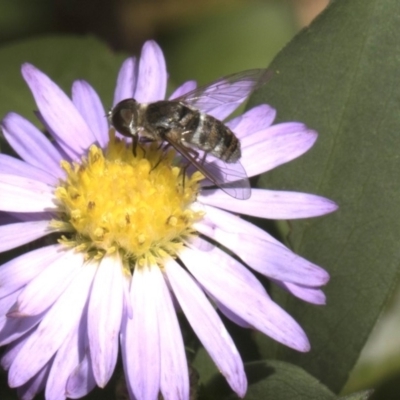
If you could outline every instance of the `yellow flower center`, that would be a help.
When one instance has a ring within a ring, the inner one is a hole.
[[[72,233],[67,237],[63,237],[61,241],[68,246],[85,252],[87,258],[99,258],[118,251],[131,268],[150,263],[162,265],[162,261],[166,254],[174,257],[187,239],[195,232],[191,225],[202,217],[201,213],[192,211],[190,207],[195,200],[199,189],[199,181],[204,177],[197,171],[189,177],[183,166],[173,166],[176,153],[173,149],[164,150],[156,142],[138,147],[136,157],[124,141],[117,139],[111,130],[109,146],[103,151],[94,144],[90,148],[87,157],[83,157],[80,163],[69,163],[63,160],[62,165],[67,175],[66,179],[60,184],[55,193],[59,203],[60,218],[52,223],[54,228]]]

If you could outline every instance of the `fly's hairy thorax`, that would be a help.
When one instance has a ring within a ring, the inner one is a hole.
[[[168,101],[160,101],[154,103],[141,105],[142,109],[140,114],[142,114],[141,123],[144,129],[154,137],[161,139],[168,138],[175,141],[179,140],[183,145],[208,152],[218,158],[229,163],[235,162],[241,157],[240,147],[240,143],[231,130],[217,119],[207,114],[202,113],[198,110],[180,102]]]

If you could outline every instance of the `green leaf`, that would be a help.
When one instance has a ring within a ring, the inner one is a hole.
[[[334,200],[339,204],[340,210],[329,216],[290,223],[288,239],[296,252],[327,269],[331,275],[331,280],[326,289],[327,307],[319,307],[303,303],[275,288],[273,294],[306,330],[313,348],[309,354],[300,354],[276,345],[258,335],[258,341],[262,355],[289,361],[301,366],[337,392],[341,389],[382,309],[387,302],[399,278],[400,250],[400,75],[400,3],[396,0],[336,0],[310,27],[302,32],[276,57],[271,66],[275,73],[271,82],[254,96],[252,104],[266,102],[277,108],[280,121],[300,120],[319,132],[317,143],[306,155],[263,176],[259,183],[264,187],[316,193]]]
[[[37,0],[33,2],[28,2],[25,0],[15,0],[11,1],[0,1],[0,42],[10,41],[22,36],[35,35],[41,33],[55,30],[58,22],[55,16],[56,12],[55,11],[56,5],[50,0]]]
[[[248,379],[248,389],[244,400],[263,400],[267,399],[280,400],[332,400],[338,398],[323,385],[299,367],[284,362],[276,361],[261,361],[246,364],[245,368]],[[237,396],[233,394],[225,394],[228,390],[223,377],[219,376],[205,389],[216,398],[229,400],[237,399]]]
[[[340,397],[340,400],[368,400],[373,395],[374,391],[372,390],[367,390],[365,391],[354,393],[353,394],[342,397]]]
[[[398,370],[397,373],[393,373],[389,375],[384,379],[383,379],[377,384],[371,397],[369,398],[372,400],[398,400],[400,391],[400,373]]]
[[[180,28],[174,27],[162,37],[162,42],[166,55],[172,79],[179,81],[194,79],[202,83],[209,83],[217,77],[266,64],[294,35],[297,31],[295,26],[291,8],[286,1],[262,1],[254,2],[232,1],[225,4],[222,10],[215,8],[214,12],[202,18],[198,12],[195,18],[188,18],[185,24],[181,22]]]

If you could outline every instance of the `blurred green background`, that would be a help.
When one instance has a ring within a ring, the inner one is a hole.
[[[326,6],[329,0],[134,0],[0,0],[0,47],[8,46],[25,40],[48,35],[72,34],[85,36],[89,35],[98,38],[109,48],[110,52],[132,54],[138,54],[144,41],[153,38],[162,46],[166,57],[171,81],[173,85],[188,79],[194,79],[203,84],[223,75],[250,68],[266,67],[274,57],[295,35],[302,27],[307,26]],[[374,398],[395,399],[400,390],[398,379],[400,371],[400,296],[397,293],[374,331],[344,391],[351,392],[371,387],[379,387]],[[4,388],[6,376],[1,374],[0,399],[7,398],[8,389]],[[114,75],[109,81],[115,82]]]
[[[274,1],[224,0],[82,0],[0,0],[0,45],[40,35],[59,33],[93,35],[102,40],[114,51],[123,51],[137,54],[146,39],[155,39],[162,45],[166,55],[171,75],[175,81],[194,77],[204,82],[215,77],[244,69],[265,66],[272,58],[294,35],[303,26],[309,23],[316,14],[324,8],[329,0],[278,0]]]

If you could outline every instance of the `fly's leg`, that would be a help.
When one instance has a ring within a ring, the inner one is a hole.
[[[137,157],[137,153],[136,149],[137,151],[138,141],[138,137],[137,135],[133,135],[132,138],[132,152],[135,158]]]
[[[156,164],[151,168],[150,172],[157,168],[160,163],[161,162],[163,158],[163,154],[165,154],[166,149],[171,146],[170,145],[167,141],[167,143],[160,142],[160,144],[157,149],[157,150],[161,150],[159,149],[163,148],[163,153],[160,157]]]
[[[182,181],[183,191],[185,188],[185,182],[187,169],[188,169],[190,165],[192,165],[190,161],[187,161],[183,167],[180,170],[179,174],[182,175]],[[193,154],[195,159],[198,159],[199,155],[199,153],[195,150],[191,148],[187,147],[186,149],[188,153],[192,153]],[[206,157],[206,153],[205,152],[202,162],[203,164]]]

